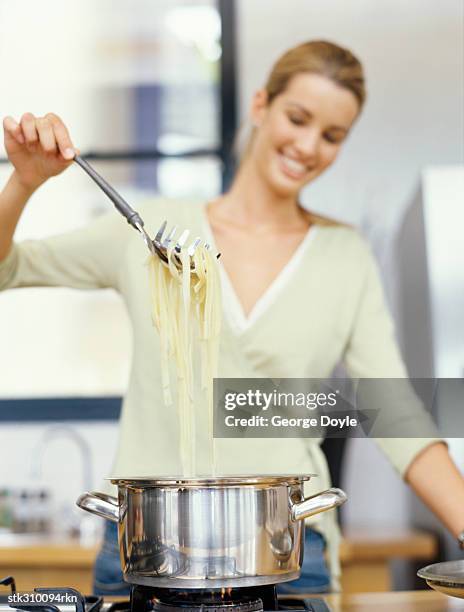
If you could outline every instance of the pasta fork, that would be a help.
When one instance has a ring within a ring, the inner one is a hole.
[[[145,229],[144,222],[140,216],[122,197],[88,162],[78,155],[75,155],[74,160],[94,181],[110,199],[119,213],[123,215],[131,226],[138,230],[142,237],[151,254],[158,256],[165,265],[169,267],[169,251],[171,254],[171,258],[177,269],[182,270],[182,263],[181,254],[190,234],[190,230],[186,230],[181,233],[173,247],[170,246],[175,239],[177,227],[173,227],[165,236],[165,231],[167,227],[167,221],[163,222],[153,240],[151,238]],[[196,238],[187,248],[187,252],[190,258],[190,267],[193,272],[194,269],[193,255],[202,242],[201,238]],[[204,247],[210,251],[211,247],[208,243],[204,243]],[[220,254],[215,255],[219,258]]]
[[[166,264],[168,264],[168,253],[170,249],[173,260],[180,270],[182,266],[181,257],[181,253],[183,248],[187,241],[190,234],[190,230],[184,230],[179,236],[174,246],[171,248],[171,244],[175,239],[175,235],[177,231],[177,226],[174,226],[170,231],[166,233],[167,221],[164,221],[160,227],[153,241],[153,245],[156,252],[160,259]],[[198,236],[187,248],[188,255],[192,258],[196,250],[202,241]],[[207,243],[204,243],[204,248],[211,251],[211,246]],[[194,265],[193,260],[190,261],[191,269]],[[219,258],[220,254],[215,256]]]

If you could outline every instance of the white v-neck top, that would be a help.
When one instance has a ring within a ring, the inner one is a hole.
[[[375,263],[365,242],[355,230],[341,226],[319,226],[311,230],[289,263],[246,319],[237,307],[237,299],[223,274],[225,313],[220,341],[219,376],[233,378],[279,378],[296,377],[327,378],[341,359],[352,377],[404,377],[406,373],[395,339],[392,323],[386,307]],[[181,474],[177,414],[175,408],[165,409],[162,393],[159,338],[151,323],[151,300],[146,265],[147,249],[138,235],[113,211],[83,229],[43,240],[15,244],[6,259],[0,262],[0,290],[28,286],[62,286],[80,289],[113,288],[121,294],[127,308],[133,331],[133,366],[121,413],[119,442],[112,473],[114,477],[169,476]],[[318,439],[261,439],[216,439],[218,474],[317,474],[305,490],[310,494],[330,487],[329,471]],[[435,427],[426,417],[419,402],[406,406],[391,405],[393,424],[406,418],[403,434],[422,437],[377,439],[378,443],[400,473],[404,474],[414,457],[437,439]],[[199,236],[204,235],[204,203],[157,200],[138,207],[149,232],[154,233],[164,219]],[[206,401],[196,406],[196,458],[198,474],[210,474]],[[333,575],[337,574],[338,533],[333,512],[326,512],[312,521],[328,540]]]
[[[250,312],[246,315],[230,279],[220,260],[219,267],[223,299],[223,312],[232,330],[237,336],[251,327],[272,304],[280,292],[285,290],[286,285],[293,274],[295,274],[304,256],[305,251],[309,246],[318,230],[317,226],[311,226],[290,259],[255,304]],[[203,224],[204,230],[203,234],[214,249],[218,252],[213,233],[205,215],[205,219]]]

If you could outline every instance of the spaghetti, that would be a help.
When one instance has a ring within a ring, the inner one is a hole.
[[[177,402],[179,426],[181,460],[184,477],[196,476],[195,413],[193,370],[193,350],[198,344],[200,349],[201,365],[201,389],[206,392],[208,417],[208,434],[210,442],[210,460],[212,473],[215,474],[215,446],[213,434],[213,380],[217,375],[219,337],[221,322],[221,300],[219,276],[215,257],[204,247],[198,246],[193,256],[194,270],[190,268],[191,256],[183,249],[180,254],[182,266],[180,271],[172,262],[171,249],[168,253],[169,267],[163,264],[157,256],[150,257],[149,262],[153,308],[153,321],[160,335],[161,361],[161,375],[164,399],[167,406],[173,405],[172,388],[169,371],[170,360],[174,360],[177,373]]]

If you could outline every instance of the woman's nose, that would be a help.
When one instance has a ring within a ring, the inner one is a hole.
[[[300,155],[306,159],[317,159],[319,153],[320,143],[320,134],[315,130],[311,130],[301,135],[295,143],[295,147]]]

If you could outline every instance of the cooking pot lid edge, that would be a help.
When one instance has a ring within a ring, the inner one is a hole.
[[[110,480],[112,484],[127,484],[134,483],[138,485],[144,484],[152,486],[163,485],[185,485],[198,485],[227,484],[231,485],[238,484],[282,484],[289,481],[293,482],[302,481],[307,481],[318,475],[314,474],[287,474],[277,475],[274,474],[270,475],[241,475],[225,476],[207,477],[189,478],[182,476],[146,476],[130,477],[126,476],[120,477],[109,477],[104,480]]]

